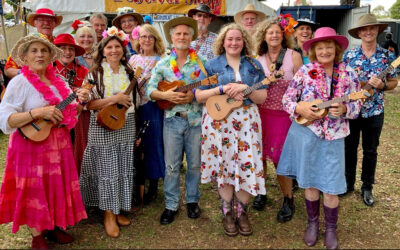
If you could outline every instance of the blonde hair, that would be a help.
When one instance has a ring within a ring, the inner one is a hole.
[[[226,35],[229,30],[237,30],[241,32],[243,39],[244,43],[243,48],[241,53],[245,55],[251,55],[253,46],[252,47],[252,42],[250,37],[246,30],[241,26],[235,23],[231,23],[224,26],[219,33],[219,34],[214,44],[213,49],[213,53],[218,56],[226,52],[223,46]]]
[[[342,59],[343,54],[344,52],[344,50],[335,40],[331,39],[327,39],[329,40],[324,40],[312,43],[308,53],[308,57],[310,61],[317,61],[315,50],[316,45],[319,43],[329,43],[334,42],[335,46],[335,56],[334,61],[335,63],[339,63]]]
[[[268,51],[268,46],[265,40],[265,37],[268,30],[272,25],[278,25],[280,28],[282,32],[284,31],[283,30],[279,23],[277,19],[269,19],[260,23],[257,27],[257,29],[255,35],[255,49],[257,54],[261,56],[262,55],[267,53]],[[283,33],[282,45],[283,48],[289,48],[287,39],[288,40],[284,34]]]
[[[92,48],[97,44],[97,36],[95,30],[91,27],[85,26],[81,26],[83,27],[78,28],[74,36],[76,42],[78,40],[79,36],[80,36],[85,33],[88,33],[93,37],[94,41]]]
[[[154,50],[156,54],[161,56],[162,55],[165,53],[165,47],[161,37],[158,31],[152,25],[148,24],[144,24],[140,26],[139,31],[139,35],[140,37],[140,32],[145,30],[146,31],[150,33],[150,34],[154,36],[155,40],[154,46]],[[141,49],[138,40],[135,40],[134,46],[134,50],[140,53]]]

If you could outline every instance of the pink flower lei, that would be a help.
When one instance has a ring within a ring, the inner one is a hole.
[[[63,100],[67,98],[71,92],[71,91],[61,79],[56,77],[53,67],[50,65],[47,67],[45,77],[50,81],[53,86],[55,86],[58,92],[61,95],[62,99],[61,101],[53,92],[50,87],[40,80],[39,76],[29,69],[26,65],[22,67],[21,72],[32,85],[43,97],[50,105],[57,105]],[[62,112],[64,118],[61,123],[66,125],[67,129],[72,129],[76,125],[77,121],[76,117],[77,113],[76,108],[76,103],[68,104]]]
[[[312,75],[314,76],[309,75],[312,80],[313,80],[314,84],[315,87],[322,97],[327,100],[330,99],[330,95],[327,90],[327,84],[324,77],[325,73],[324,70],[323,65],[317,62],[312,62],[313,68],[309,71],[313,71]],[[333,86],[334,95],[332,96],[336,97],[340,97],[344,95],[344,89],[346,82],[346,72],[345,65],[344,63],[340,63],[339,65],[334,66],[334,69],[332,77],[333,78],[335,78],[336,86]]]

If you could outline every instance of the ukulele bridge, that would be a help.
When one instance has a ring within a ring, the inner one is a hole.
[[[40,131],[40,127],[38,126],[33,122],[31,124],[34,128],[35,130]]]
[[[110,115],[111,118],[115,120],[119,120],[118,119],[116,116],[112,115]]]
[[[215,106],[218,111],[221,111],[221,109],[218,103],[215,103]]]

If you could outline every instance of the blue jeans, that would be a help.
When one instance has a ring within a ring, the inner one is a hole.
[[[184,149],[188,166],[185,179],[186,187],[186,203],[197,203],[200,198],[199,182],[201,174],[200,170],[201,158],[201,126],[190,127],[188,121],[180,117],[175,116],[173,117],[164,119],[163,135],[164,147],[164,156],[166,171],[164,181],[164,188],[166,208],[175,211],[178,209],[180,196],[180,168],[182,160],[182,154]]]

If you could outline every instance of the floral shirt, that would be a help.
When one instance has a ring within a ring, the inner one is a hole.
[[[209,60],[215,57],[213,53],[213,45],[217,37],[217,34],[211,32],[207,32],[207,36],[205,37],[199,37],[194,41],[191,42],[191,47],[196,50],[197,53],[201,56],[208,60]]]
[[[137,54],[136,54],[131,57],[129,61],[129,65],[136,71],[136,67],[141,67],[143,71],[142,72],[141,76],[138,82],[138,91],[140,98],[140,106],[145,105],[149,100],[149,98],[145,95],[145,91],[147,84],[148,80],[144,82],[141,82],[147,78],[150,78],[152,69],[153,69],[157,62],[161,59],[160,56],[144,56]]]
[[[302,66],[295,75],[282,99],[284,110],[290,114],[292,120],[299,116],[295,111],[298,101],[304,101],[309,102],[318,99],[326,101],[352,93],[360,90],[360,86],[356,72],[349,66],[341,62],[337,68],[337,82],[334,88],[332,99],[330,93],[332,79],[324,72],[323,65],[317,62],[313,62]],[[344,102],[347,108],[347,112],[337,119],[331,118],[328,115],[322,119],[316,120],[307,127],[321,139],[330,140],[340,139],[345,137],[350,133],[349,126],[347,119],[353,119],[357,118],[361,107],[361,100]]]
[[[388,67],[390,62],[392,62],[395,58],[393,52],[389,52],[383,48],[378,45],[375,53],[368,59],[364,53],[360,46],[346,52],[342,60],[349,65],[354,69],[359,72],[359,80],[362,82],[367,82],[372,76],[376,76]],[[365,118],[378,115],[384,112],[384,91],[374,89],[374,95],[370,98],[365,101],[362,107],[361,112],[362,117]],[[394,72],[388,77],[392,78],[396,78],[398,73]]]
[[[152,71],[151,77],[148,83],[146,88],[145,93],[150,100],[152,100],[150,96],[153,91],[157,89],[159,82],[164,81],[172,82],[178,80],[171,68],[170,59],[171,61],[171,56],[166,56],[158,62]],[[191,103],[174,106],[172,109],[165,110],[165,118],[169,118],[174,116],[178,112],[187,112],[188,116],[189,126],[201,126],[202,105],[194,101]],[[183,76],[183,80],[186,84],[190,84],[199,81],[199,78],[193,79],[191,77],[196,68],[194,63],[191,62],[188,54],[186,61],[180,70]],[[204,65],[205,61],[200,55],[199,58]]]

